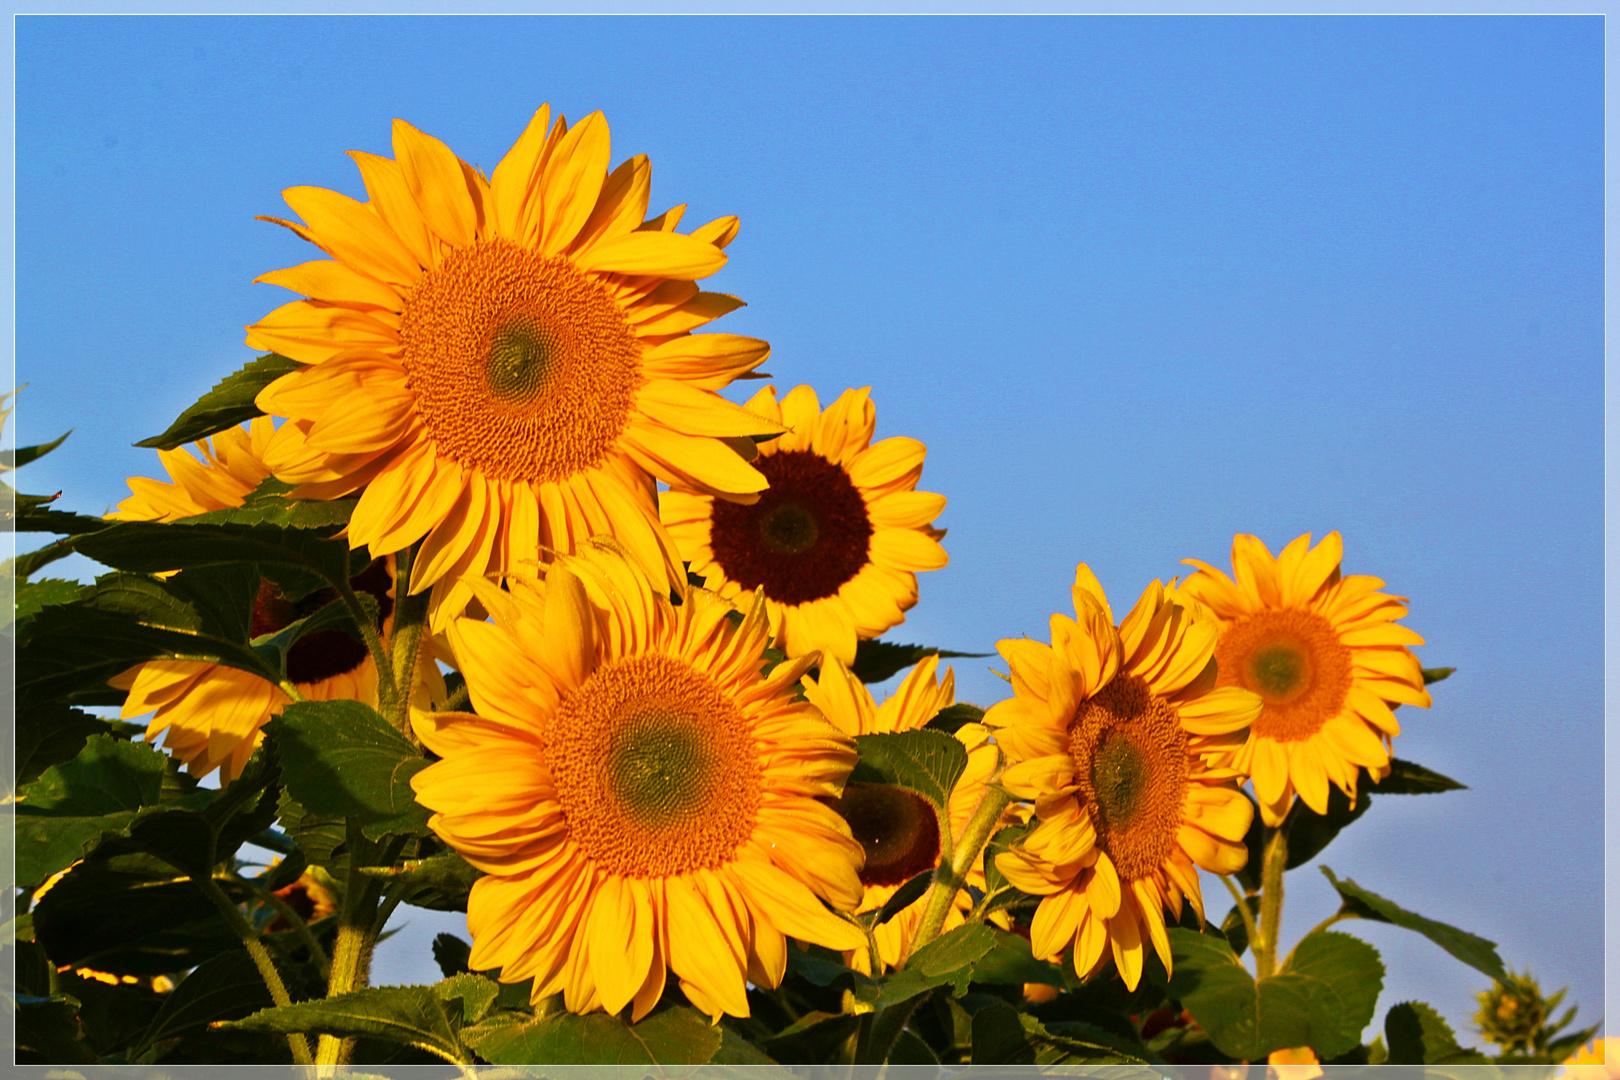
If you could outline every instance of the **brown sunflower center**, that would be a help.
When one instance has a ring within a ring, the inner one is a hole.
[[[570,833],[586,855],[614,874],[635,877],[661,877],[723,865],[752,833],[760,798],[758,753],[746,719],[734,701],[705,676],[674,657],[649,655],[614,661],[602,667],[560,703],[545,751]]]
[[[424,276],[411,294],[401,321],[402,360],[422,418],[440,453],[493,478],[554,482],[604,462],[627,423],[640,379],[640,342],[610,293],[560,257],[549,257],[497,239],[454,251],[439,267]]]
[[[316,631],[300,637],[286,653],[286,675],[295,684],[306,685],[356,670],[369,655],[365,644],[347,631],[336,628]],[[278,632],[337,600],[337,592],[327,587],[300,597],[297,601],[288,600],[273,581],[263,578],[260,583],[252,617],[251,632],[254,637]],[[361,574],[350,579],[355,592],[369,593],[378,603],[378,629],[392,613],[393,600],[389,593],[392,584],[385,560],[374,560]]]
[[[1315,613],[1295,610],[1264,610],[1234,622],[1223,630],[1216,651],[1220,685],[1237,685],[1254,691],[1262,697],[1265,707],[1253,726],[1254,734],[1286,742],[1308,739],[1342,710],[1352,681],[1350,649],[1341,643],[1328,619]]]
[[[762,586],[768,598],[783,604],[800,604],[834,595],[867,564],[873,528],[863,498],[842,467],[810,451],[798,450],[762,455],[753,463],[771,485],[755,504],[746,506],[715,500],[711,518],[711,549],[725,575],[748,591]]]
[[[1100,847],[1108,854],[1122,877],[1129,879],[1154,878],[1175,849],[1188,777],[1187,738],[1174,708],[1151,693],[1143,679],[1123,674],[1079,706],[1069,728],[1070,752],[1075,762],[1079,801],[1089,811]]]
[[[847,784],[841,798],[827,802],[848,824],[854,838],[866,852],[866,861],[859,879],[867,886],[899,885],[921,872],[933,869],[937,864],[940,848],[937,818],[931,805],[916,795],[893,786],[855,782]]]

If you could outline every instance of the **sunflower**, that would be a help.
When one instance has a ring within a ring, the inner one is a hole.
[[[1180,918],[1184,898],[1204,917],[1197,867],[1226,874],[1245,866],[1252,808],[1238,786],[1239,774],[1219,763],[1237,736],[1259,714],[1260,698],[1245,689],[1216,687],[1214,657],[1216,629],[1212,618],[1153,582],[1117,629],[1105,595],[1087,565],[1079,564],[1073,591],[1078,619],[1055,614],[1051,620],[1052,646],[1025,639],[1000,641],[997,648],[1009,665],[1015,696],[992,707],[985,718],[1012,764],[1003,772],[1002,783],[1016,797],[1033,800],[1039,821],[1015,847],[996,857],[997,868],[1020,890],[1043,897],[1032,922],[1031,941],[1036,958],[1054,959],[1073,943],[1075,970],[1084,976],[1102,965],[1109,946],[1119,972],[1132,990],[1140,978],[1148,939],[1168,971],[1172,967],[1163,909]]]
[[[847,391],[823,412],[813,388],[798,386],[777,403],[774,386],[764,388],[745,405],[749,411],[786,425],[790,432],[760,447],[756,467],[769,481],[769,488],[751,505],[723,500],[676,482],[660,498],[660,514],[685,559],[709,588],[730,599],[763,588],[777,645],[795,657],[817,649],[851,665],[858,639],[874,637],[900,623],[918,598],[916,572],[945,567],[949,559],[939,542],[946,533],[930,526],[946,504],[944,496],[916,490],[927,449],[919,440],[896,436],[871,444],[876,415],[867,388]]]
[[[660,573],[644,570],[616,540],[597,538],[551,565],[542,581],[508,578],[508,592],[479,578],[472,587],[494,622],[457,619],[448,631],[477,712],[428,714],[417,723],[423,742],[441,758],[411,780],[435,832],[482,872],[467,906],[474,969],[500,968],[505,982],[533,979],[533,1001],[561,992],[568,1010],[645,1013],[655,1005],[672,970],[689,1001],[712,1016],[749,1013],[745,984],[777,986],[786,968],[785,935],[842,950],[864,943],[863,931],[822,904],[848,910],[861,900],[861,850],[844,821],[818,798],[837,798],[856,757],[852,743],[794,692],[812,656],[760,673],[769,632],[760,600],[737,622],[731,605],[709,592],[678,585],[675,606]]]
[[[1620,1080],[1620,1038],[1594,1038],[1566,1059],[1558,1077],[1573,1080]]]
[[[1280,825],[1296,792],[1313,812],[1326,814],[1330,781],[1355,803],[1359,768],[1365,767],[1376,783],[1389,773],[1390,740],[1400,732],[1391,704],[1431,705],[1419,662],[1408,646],[1423,644],[1421,636],[1394,621],[1406,615],[1405,600],[1379,591],[1385,582],[1366,575],[1341,576],[1342,538],[1334,531],[1312,549],[1310,533],[1293,540],[1276,559],[1255,535],[1236,535],[1232,558],[1236,581],[1198,559],[1185,561],[1199,569],[1182,586],[1187,593],[1208,605],[1219,622],[1219,686],[1242,686],[1260,694],[1265,706],[1232,764],[1251,777],[1265,824]]]
[[[856,911],[879,910],[910,878],[938,867],[941,848],[937,817],[930,803],[896,786],[855,782],[846,785],[842,797],[832,803],[867,854],[860,878],[865,890]],[[848,736],[918,730],[954,701],[954,675],[948,667],[943,679],[936,681],[938,656],[929,656],[918,663],[881,707],[875,703],[867,687],[834,659],[824,663],[817,679],[805,679],[804,694],[837,727]],[[955,733],[968,750],[968,764],[948,798],[948,816],[953,835],[959,835],[977,806],[999,757],[984,726],[969,723]],[[904,956],[924,912],[922,897],[872,931],[884,964],[893,966]],[[973,903],[966,890],[959,892],[942,928],[948,930],[962,924]],[[846,953],[846,961],[861,972],[870,973],[870,955],[862,948]],[[968,883],[983,889],[983,869],[976,867],[968,874]]]
[[[570,129],[543,106],[488,180],[438,141],[400,120],[393,127],[394,159],[354,152],[370,202],[313,187],[291,187],[283,195],[305,225],[273,219],[333,256],[260,277],[304,295],[249,327],[248,342],[306,365],[271,383],[256,399],[264,412],[289,418],[271,442],[266,461],[297,497],[327,498],[362,491],[349,527],[349,542],[380,556],[426,538],[411,570],[410,593],[446,581],[435,601],[439,627],[461,609],[448,601],[460,574],[499,575],[573,549],[591,534],[613,534],[648,566],[684,582],[676,552],[658,522],[654,477],[722,498],[750,500],[768,481],[750,465],[752,436],[778,433],[781,427],[722,399],[714,392],[763,362],[770,348],[755,338],[690,332],[742,305],[735,297],[699,291],[695,281],[721,269],[738,220],[726,216],[685,235],[674,232],[684,206],[646,222],[651,167],[640,155],[609,172],[609,126],[597,112]]]
[[[171,659],[144,661],[108,681],[115,687],[129,691],[120,714],[126,720],[153,713],[145,736],[150,741],[163,734],[165,748],[199,778],[220,767],[222,783],[237,778],[262,739],[261,728],[291,700],[281,688],[255,674],[210,662]],[[270,473],[259,458],[271,434],[268,417],[256,418],[247,430],[235,427],[197,444],[203,463],[181,450],[159,453],[172,483],[137,477],[128,481],[133,492],[109,518],[168,521],[236,506]],[[306,700],[354,700],[377,706],[377,671],[365,645],[341,629],[317,630],[298,639],[286,653],[286,675]],[[270,578],[260,580],[251,620],[253,637],[276,633],[337,598],[329,587],[290,600]],[[375,560],[350,582],[355,591],[369,593],[377,603],[380,630],[385,636],[390,629],[394,592],[392,558]],[[443,696],[442,677],[425,649],[415,704],[422,708],[433,695]]]

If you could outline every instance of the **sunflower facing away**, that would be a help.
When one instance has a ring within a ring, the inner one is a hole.
[[[846,785],[842,797],[832,803],[867,854],[860,877],[865,891],[856,911],[878,910],[911,878],[938,865],[942,845],[935,811],[927,801],[896,786],[855,782]],[[918,730],[954,701],[954,676],[949,668],[937,683],[938,656],[930,656],[918,663],[881,707],[875,703],[867,687],[834,659],[824,663],[817,680],[805,679],[804,696],[847,736]],[[953,835],[959,835],[977,806],[999,757],[983,725],[967,724],[955,733],[968,749],[968,764],[951,793],[947,810]],[[893,966],[909,951],[909,943],[924,913],[922,897],[872,931],[884,964]],[[962,924],[973,903],[966,890],[960,891],[942,929],[949,930]],[[864,948],[846,954],[846,961],[862,973],[870,973],[870,957]],[[983,869],[976,868],[968,874],[968,883],[983,889]]]
[[[1075,971],[1085,976],[1101,966],[1108,948],[1126,985],[1134,990],[1142,975],[1145,941],[1150,941],[1168,971],[1172,967],[1163,909],[1168,906],[1179,920],[1184,898],[1204,917],[1196,866],[1217,873],[1234,873],[1248,861],[1244,841],[1253,809],[1239,788],[1240,774],[1222,764],[1238,736],[1261,710],[1258,696],[1237,687],[1215,688],[1215,622],[1153,582],[1117,629],[1104,593],[1088,566],[1079,564],[1073,591],[1077,617],[1051,616],[1052,645],[1024,639],[997,642],[1010,670],[1015,696],[992,707],[984,718],[1011,761],[1001,781],[1016,797],[1033,800],[1039,821],[1018,845],[997,857],[996,866],[1017,889],[1043,897],[1031,925],[1032,950],[1039,959],[1054,959],[1073,944]]]
[[[647,573],[613,540],[598,538],[551,565],[542,583],[510,578],[508,592],[480,579],[472,587],[494,622],[459,619],[449,629],[477,714],[433,713],[417,723],[423,742],[442,758],[411,781],[436,833],[486,875],[475,884],[467,908],[474,969],[500,968],[505,982],[533,979],[533,1000],[561,992],[570,1011],[631,1009],[636,1020],[653,1008],[672,970],[689,1000],[712,1016],[749,1014],[744,981],[774,988],[785,974],[786,935],[841,950],[864,944],[862,930],[824,907],[852,908],[861,899],[861,852],[843,819],[818,799],[837,797],[856,758],[853,745],[811,705],[795,699],[796,683],[815,658],[783,663],[761,675],[768,627],[759,601],[736,623],[732,606],[711,593],[681,586],[676,607],[660,575]]]
[[[1265,705],[1233,765],[1251,777],[1265,823],[1275,828],[1287,814],[1295,793],[1318,815],[1327,812],[1329,782],[1355,801],[1359,767],[1365,767],[1376,782],[1389,773],[1389,741],[1401,731],[1390,704],[1431,705],[1419,662],[1408,646],[1423,644],[1421,636],[1394,621],[1406,615],[1405,599],[1378,591],[1385,582],[1363,574],[1341,577],[1342,539],[1333,531],[1312,549],[1310,533],[1293,540],[1276,559],[1256,536],[1239,534],[1233,541],[1234,580],[1199,560],[1184,560],[1200,570],[1185,581],[1184,590],[1210,607],[1219,622],[1219,685],[1253,689]]]
[[[750,505],[725,500],[678,482],[660,496],[660,514],[692,572],[703,576],[708,587],[731,599],[763,588],[777,645],[794,657],[817,649],[851,665],[858,639],[875,637],[899,623],[918,599],[916,573],[945,567],[949,559],[939,542],[945,533],[930,526],[946,504],[944,496],[916,490],[927,448],[914,438],[893,437],[871,444],[876,415],[867,390],[848,390],[823,412],[812,387],[798,386],[777,403],[774,386],[765,388],[746,404],[749,411],[785,425],[789,433],[761,446],[755,466],[769,480],[769,489]]]
[[[750,499],[768,483],[749,463],[753,436],[777,433],[779,426],[724,400],[714,392],[764,361],[767,343],[734,335],[689,333],[741,305],[734,297],[699,291],[695,281],[721,269],[738,220],[724,217],[685,235],[674,232],[684,206],[645,222],[651,169],[642,155],[609,172],[609,130],[599,112],[570,129],[545,106],[487,180],[439,141],[396,120],[393,159],[355,152],[369,202],[311,186],[290,188],[283,195],[305,224],[279,221],[332,256],[260,277],[309,297],[283,306],[249,328],[248,343],[307,365],[264,388],[256,402],[266,413],[289,418],[270,443],[266,463],[302,497],[329,498],[363,490],[349,526],[350,544],[381,556],[425,538],[408,585],[413,593],[445,579],[436,626],[454,615],[449,582],[464,574],[498,574],[536,564],[543,553],[571,551],[591,534],[614,534],[648,567],[683,582],[676,553],[658,523],[654,477],[719,497]]]
[[[120,713],[126,721],[153,712],[146,734],[148,741],[164,736],[164,747],[199,778],[220,767],[222,783],[237,778],[261,740],[260,729],[291,700],[281,688],[252,673],[208,662],[175,659],[146,661],[109,680],[113,686],[130,691]],[[197,443],[203,463],[182,450],[159,452],[172,484],[137,476],[129,481],[132,493],[109,518],[169,521],[236,506],[270,473],[259,457],[270,435],[270,419],[255,419],[247,430],[233,428]],[[286,676],[307,700],[354,700],[377,705],[377,671],[365,645],[341,629],[329,629],[303,636],[287,651]],[[261,578],[250,629],[254,637],[277,632],[337,598],[334,590],[322,589],[293,601],[286,598],[273,581]],[[390,629],[394,588],[391,559],[377,559],[350,581],[355,591],[368,593],[377,601],[380,630],[385,637]],[[423,675],[442,696],[442,680],[425,649]]]

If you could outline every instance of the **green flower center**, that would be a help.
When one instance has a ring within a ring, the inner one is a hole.
[[[759,528],[761,539],[771,551],[790,555],[803,553],[815,545],[820,533],[818,524],[813,514],[803,505],[790,502],[779,505],[761,518]]]
[[[606,771],[614,794],[625,814],[646,828],[656,829],[680,822],[700,808],[713,765],[705,751],[705,740],[695,716],[651,710],[624,718],[610,741]]]
[[[494,334],[486,361],[486,377],[491,391],[497,398],[512,404],[526,403],[541,395],[557,368],[559,351],[552,335],[542,327],[529,321],[522,321],[501,326]]]
[[[1108,736],[1098,749],[1093,760],[1092,782],[1103,819],[1113,825],[1127,825],[1137,815],[1149,778],[1149,767],[1141,750],[1127,738],[1116,735]]]
[[[1279,642],[1255,652],[1250,661],[1250,670],[1256,690],[1269,701],[1284,702],[1293,699],[1309,688],[1311,671],[1310,657],[1304,649],[1290,642]]]

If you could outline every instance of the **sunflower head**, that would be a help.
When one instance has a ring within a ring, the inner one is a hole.
[[[303,222],[278,221],[331,256],[260,277],[304,295],[249,327],[249,341],[306,365],[269,385],[256,400],[266,412],[287,418],[268,447],[267,464],[302,497],[323,498],[361,492],[347,535],[379,556],[423,540],[408,586],[412,593],[444,581],[435,599],[436,629],[462,611],[470,594],[459,577],[528,573],[555,552],[572,552],[592,534],[610,533],[674,585],[685,579],[675,549],[657,521],[656,480],[732,498],[750,498],[768,483],[750,464],[752,437],[778,434],[781,426],[723,400],[716,392],[763,361],[770,350],[762,340],[692,332],[741,305],[735,297],[701,291],[696,283],[723,267],[738,221],[723,217],[688,234],[676,233],[683,207],[647,218],[651,167],[638,155],[610,171],[608,123],[596,112],[572,127],[543,106],[488,179],[443,144],[400,120],[394,123],[393,158],[355,152],[369,202],[306,186],[283,193]]]
[[[773,633],[790,656],[818,650],[850,665],[859,639],[874,637],[900,623],[917,600],[917,572],[944,567],[949,560],[939,542],[945,534],[930,524],[944,508],[945,497],[916,490],[927,448],[912,438],[894,437],[873,443],[875,412],[867,389],[848,390],[823,411],[812,387],[798,386],[778,402],[774,387],[766,387],[747,403],[747,410],[785,425],[787,433],[760,446],[755,466],[770,484],[755,500],[721,499],[678,483],[660,497],[660,513],[682,555],[713,590],[732,598],[760,590],[768,602]]]
[[[1129,987],[1137,986],[1148,940],[1169,970],[1171,964],[1164,910],[1180,915],[1184,898],[1203,914],[1197,867],[1228,874],[1246,863],[1244,839],[1253,812],[1223,760],[1261,708],[1258,697],[1246,689],[1216,686],[1214,622],[1201,608],[1154,582],[1117,627],[1103,589],[1086,565],[1079,565],[1073,590],[1077,616],[1053,615],[1050,645],[1025,639],[1000,641],[997,648],[1010,667],[1015,696],[992,707],[985,717],[1011,762],[1001,781],[1015,796],[1032,801],[1039,820],[1014,849],[997,856],[997,868],[1019,889],[1043,897],[1032,924],[1032,946],[1037,957],[1056,957],[1072,945],[1076,970],[1084,974],[1100,967],[1108,950]]]
[[[1220,686],[1241,686],[1258,694],[1265,705],[1234,765],[1253,776],[1257,798],[1268,826],[1280,824],[1297,792],[1314,813],[1325,813],[1330,782],[1355,801],[1359,769],[1366,768],[1376,781],[1388,773],[1390,741],[1400,730],[1391,706],[1431,704],[1418,661],[1409,648],[1424,639],[1395,621],[1406,615],[1405,600],[1379,591],[1384,583],[1375,577],[1341,574],[1342,540],[1335,531],[1312,548],[1309,533],[1294,540],[1275,558],[1256,536],[1238,535],[1233,542],[1233,578],[1204,562],[1186,560],[1199,568],[1183,585],[1184,592],[1209,606],[1221,629],[1216,649]]]
[[[1496,981],[1491,988],[1476,995],[1479,1009],[1474,1018],[1482,1037],[1506,1054],[1528,1054],[1542,1051],[1548,1041],[1547,1023],[1562,994],[1554,995],[1552,1001],[1545,997],[1537,981],[1530,973],[1510,973],[1506,981]]]
[[[637,1019],[653,1006],[672,970],[690,1000],[712,1015],[748,1015],[745,982],[774,987],[783,977],[786,935],[842,949],[864,942],[864,934],[824,905],[847,910],[860,901],[862,852],[843,819],[820,800],[836,800],[855,761],[854,745],[795,691],[813,656],[762,670],[769,629],[758,601],[740,619],[730,604],[706,590],[679,587],[673,599],[660,574],[647,571],[617,542],[600,537],[553,564],[543,578],[509,578],[505,589],[476,578],[471,587],[493,622],[459,619],[449,632],[477,714],[436,714],[422,718],[417,730],[440,760],[412,779],[436,833],[485,873],[468,901],[475,968],[499,967],[508,982],[532,978],[535,1000],[561,991],[571,1011],[631,1009]]]
[[[168,522],[216,510],[236,507],[271,473],[263,458],[274,431],[270,417],[260,416],[244,427],[228,428],[194,444],[201,461],[183,449],[157,451],[170,482],[135,476],[127,480],[132,492],[107,518],[117,520]]]

